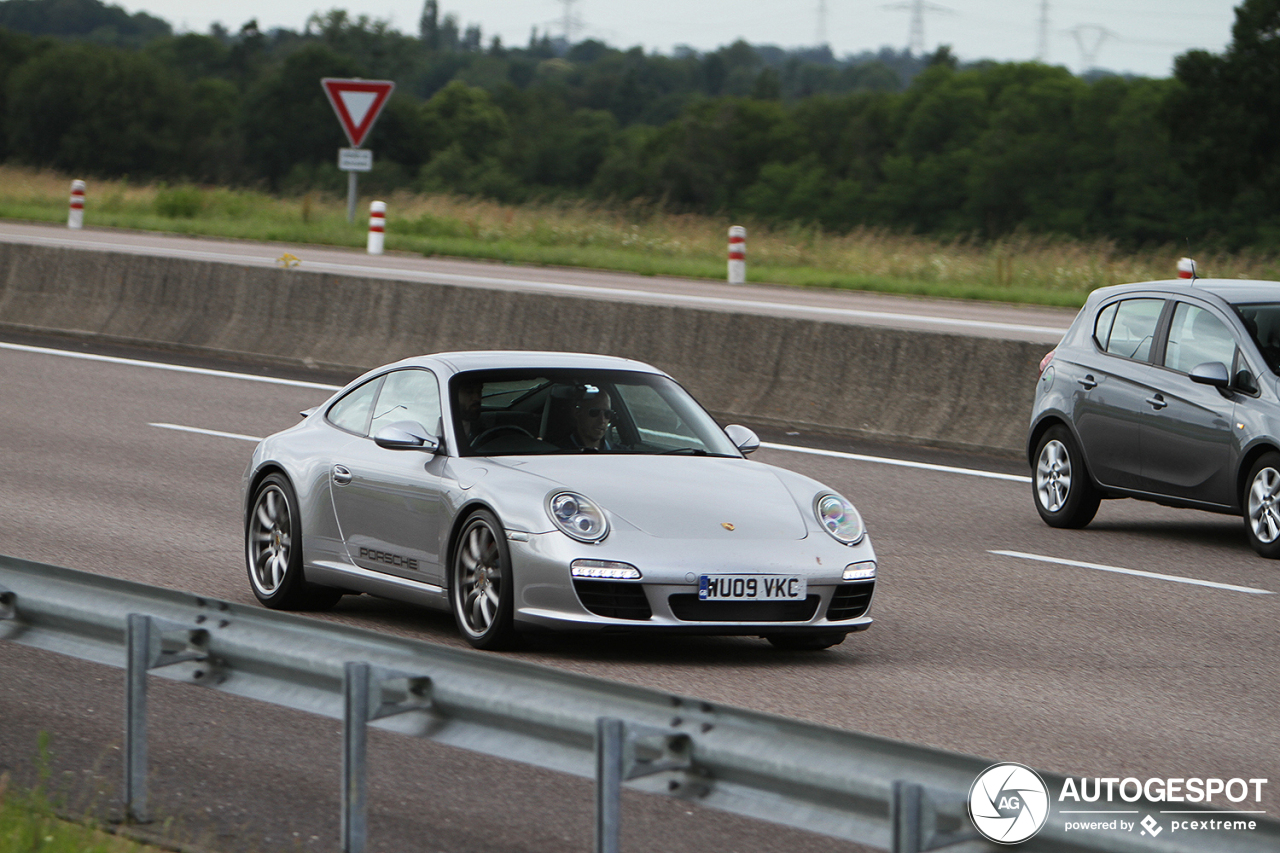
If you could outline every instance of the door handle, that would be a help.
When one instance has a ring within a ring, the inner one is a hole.
[[[353,477],[349,469],[341,465],[335,465],[332,470],[332,480],[335,485],[347,485],[352,481]]]
[[[1160,394],[1156,394],[1153,398],[1147,398],[1146,402],[1151,405],[1157,410],[1165,408],[1168,404]]]
[[[1087,375],[1076,381],[1087,390],[1094,388],[1098,384],[1092,375]]]

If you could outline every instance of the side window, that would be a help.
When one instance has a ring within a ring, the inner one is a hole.
[[[1201,364],[1212,362],[1220,363],[1230,371],[1234,363],[1236,344],[1234,337],[1222,321],[1205,309],[1186,303],[1180,303],[1176,305],[1170,330],[1164,365],[1185,374]]]
[[[1094,340],[1104,352],[1107,348],[1119,302],[1106,306],[1098,315],[1095,325]]]
[[[1119,302],[1105,348],[1108,353],[1141,361],[1149,358],[1154,335],[1164,304],[1164,299],[1132,299]]]
[[[435,375],[428,370],[416,369],[406,369],[387,374],[381,390],[378,396],[369,433],[374,435],[381,427],[400,421],[416,421],[430,433],[437,434],[440,426],[441,410],[439,387]]]
[[[362,435],[367,435],[374,400],[383,378],[378,377],[354,389],[331,406],[327,414],[328,421],[343,429]]]

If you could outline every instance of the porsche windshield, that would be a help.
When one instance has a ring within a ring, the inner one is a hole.
[[[633,371],[576,369],[475,371],[458,374],[449,383],[454,432],[461,456],[483,456],[569,453],[676,454],[737,457],[741,455],[717,424],[680,386],[666,376]]]

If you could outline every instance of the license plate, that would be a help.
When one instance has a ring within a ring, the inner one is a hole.
[[[806,578],[770,575],[702,575],[699,579],[699,600],[800,600],[805,598],[807,593]]]

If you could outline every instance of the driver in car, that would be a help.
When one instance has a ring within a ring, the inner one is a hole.
[[[457,398],[458,428],[459,441],[467,447],[481,430],[480,420],[482,400],[483,384],[480,380],[463,376],[458,382],[456,389]]]
[[[565,449],[586,452],[608,451],[618,449],[606,437],[606,433],[615,415],[609,394],[593,385],[586,385],[579,389],[573,411],[573,429],[566,440],[560,446]]]

